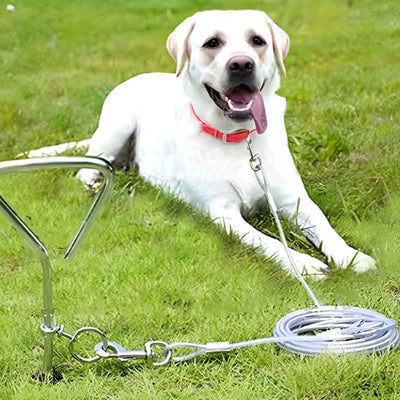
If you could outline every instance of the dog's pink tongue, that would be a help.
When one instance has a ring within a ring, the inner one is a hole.
[[[236,90],[228,97],[237,105],[244,105],[250,103],[252,100],[251,111],[252,115],[255,122],[257,133],[261,134],[265,132],[267,128],[267,120],[264,102],[262,96],[260,92],[252,92],[245,90]]]
[[[255,92],[253,98],[253,102],[251,108],[252,115],[255,122],[256,128],[258,134],[261,134],[265,132],[267,128],[267,120],[264,102],[261,93],[257,92]]]

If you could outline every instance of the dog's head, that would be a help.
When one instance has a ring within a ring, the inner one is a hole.
[[[170,35],[167,42],[168,51],[177,63],[176,75],[184,74],[187,89],[192,100],[200,104],[199,108],[203,110],[215,105],[213,114],[222,112],[225,118],[237,124],[253,118],[256,123],[262,124],[257,110],[263,107],[261,92],[269,87],[278,74],[285,74],[284,60],[289,50],[289,36],[280,28],[262,11],[241,10],[239,11],[207,11],[197,13],[183,21]],[[257,131],[266,129],[266,122],[264,127],[257,127]],[[213,119],[209,111],[207,119]]]

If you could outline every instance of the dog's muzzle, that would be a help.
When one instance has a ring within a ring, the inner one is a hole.
[[[252,58],[245,56],[234,56],[227,62],[227,90],[223,92],[219,92],[211,87],[210,85],[206,84],[205,87],[210,97],[214,102],[224,113],[227,118],[241,120],[249,119],[253,118],[255,122],[258,133],[263,133],[267,127],[267,122],[264,103],[261,93],[262,87],[257,87],[255,83],[255,64]]]

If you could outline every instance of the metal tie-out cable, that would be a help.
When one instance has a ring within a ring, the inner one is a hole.
[[[249,160],[251,168],[254,172],[257,181],[263,192],[268,205],[279,231],[281,241],[292,268],[293,272],[317,307],[321,306],[315,295],[303,277],[293,258],[286,239],[278,214],[277,208],[272,195],[268,187],[267,182],[266,174],[263,168],[260,156],[254,152],[254,151],[250,137],[248,137],[247,140],[248,149],[250,153],[250,160]]]

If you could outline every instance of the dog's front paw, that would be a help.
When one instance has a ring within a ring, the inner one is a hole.
[[[359,252],[355,256],[354,260],[350,266],[353,270],[359,273],[362,273],[371,270],[376,269],[376,264],[375,260],[371,257],[363,253]]]
[[[375,260],[371,257],[361,252],[354,249],[350,248],[350,250],[336,259],[334,257],[332,260],[338,268],[350,268],[359,273],[366,272],[370,270],[376,269],[376,264]]]
[[[317,259],[308,255],[291,250],[291,255],[297,269],[303,276],[309,276],[315,279],[321,279],[326,277],[329,271],[329,267],[325,264]],[[292,265],[288,257],[285,257],[284,264],[287,271],[294,273]]]

